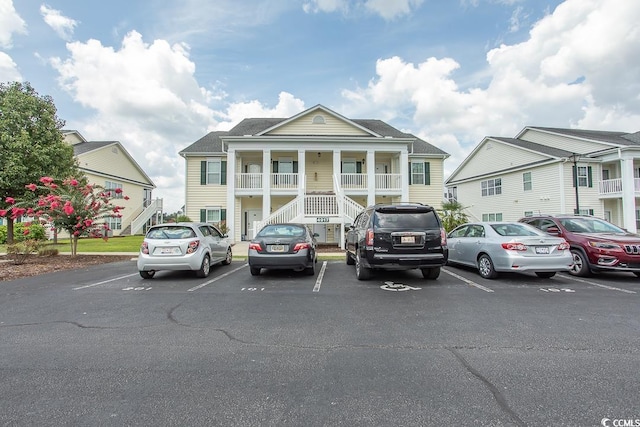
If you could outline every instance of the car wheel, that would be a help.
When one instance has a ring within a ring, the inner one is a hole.
[[[231,264],[232,260],[232,252],[231,248],[228,248],[225,258],[222,262],[223,265],[227,265]]]
[[[495,279],[498,275],[494,267],[493,263],[491,259],[488,255],[484,254],[479,257],[478,263],[478,270],[480,275],[484,278],[489,279]]]
[[[354,265],[355,263],[354,259],[348,251],[345,252],[345,256],[346,264],[349,265]]]
[[[259,276],[261,272],[261,268],[251,267],[250,268],[250,272],[252,276]]]
[[[200,269],[196,271],[196,275],[201,278],[204,278],[208,276],[210,271],[210,259],[208,254],[206,254],[203,259],[201,265]]]
[[[154,269],[149,271],[139,271],[140,275],[143,279],[151,279],[154,277],[155,273]]]
[[[430,268],[423,268],[421,269],[424,280],[425,279],[431,280],[435,280],[439,277],[441,269],[440,267],[434,267]]]
[[[356,276],[358,280],[368,280],[371,276],[371,269],[368,268],[362,265],[362,262],[359,250],[356,250],[355,268],[356,272]]]
[[[571,251],[573,258],[574,263],[569,273],[570,274],[575,276],[584,277],[589,276],[590,272],[587,258],[585,256],[580,250],[576,249],[572,249]]]
[[[556,272],[535,272],[536,275],[540,278],[550,278],[555,276]]]
[[[305,274],[311,276],[315,275],[315,262],[313,262],[310,267],[305,268],[304,271]]]

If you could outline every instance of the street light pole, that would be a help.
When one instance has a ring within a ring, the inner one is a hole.
[[[575,203],[576,207],[575,209],[575,213],[577,216],[580,212],[579,204],[578,181],[578,172],[577,161],[579,157],[579,154],[575,153],[573,153],[571,157],[572,161],[573,161],[574,177],[575,199]]]

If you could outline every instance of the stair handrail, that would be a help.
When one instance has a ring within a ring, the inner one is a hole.
[[[162,210],[163,206],[163,199],[157,198],[152,200],[147,207],[145,207],[139,215],[131,221],[131,229],[130,231],[131,235],[137,234],[138,232],[142,230],[147,221],[154,215],[156,214],[158,210]]]

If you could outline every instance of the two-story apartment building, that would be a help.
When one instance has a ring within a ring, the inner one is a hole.
[[[251,239],[263,224],[270,222],[299,222],[308,224],[313,231],[319,234],[318,241],[343,245],[345,224],[350,223],[365,206],[377,203],[418,202],[441,207],[443,185],[443,163],[449,154],[411,134],[403,132],[382,121],[373,119],[348,119],[320,104],[289,118],[246,118],[229,131],[209,133],[180,152],[186,164],[185,212],[191,219],[217,223],[224,221],[233,240]]]
[[[515,138],[495,137],[485,137],[474,149],[446,181],[447,194],[461,203],[473,220],[515,220],[531,214],[550,214],[575,213],[595,215],[635,233],[640,227],[640,210],[637,206],[640,195],[640,132],[634,133],[539,127],[525,127]]]
[[[102,186],[106,189],[114,190],[115,199],[114,203],[125,208],[121,212],[121,217],[110,217],[105,220],[114,236],[142,233],[145,225],[152,217],[158,220],[162,212],[162,199],[152,199],[152,190],[156,187],[145,172],[118,141],[87,141],[77,130],[62,130],[65,141],[73,146],[74,152],[80,171],[84,173],[90,183]],[[116,189],[122,190],[121,194],[115,194]],[[124,198],[126,194],[128,201]]]

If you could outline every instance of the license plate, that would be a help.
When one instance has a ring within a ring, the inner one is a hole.
[[[285,250],[285,246],[283,245],[271,245],[270,248],[271,248],[271,252],[284,252]]]
[[[415,243],[415,237],[413,236],[401,236],[401,242],[402,244]]]
[[[536,254],[549,254],[549,248],[547,247],[536,247],[535,250]]]
[[[176,247],[167,247],[163,248],[157,248],[155,252],[160,254],[163,255],[169,255],[178,254],[180,253],[180,249]]]

